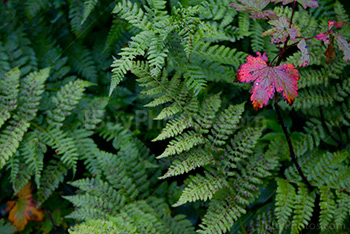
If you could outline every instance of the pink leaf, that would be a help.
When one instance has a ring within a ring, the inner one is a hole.
[[[271,40],[272,43],[283,43],[287,40],[288,36],[289,36],[292,41],[295,41],[297,36],[300,36],[300,29],[295,27],[293,24],[291,28],[287,18],[282,16],[283,17],[279,17],[279,19],[269,21],[269,24],[273,25],[274,27],[268,30],[261,35],[263,36],[272,35]]]
[[[298,85],[297,81],[299,78],[298,70],[295,69],[293,64],[283,64],[276,67],[272,67],[267,64],[268,60],[266,53],[266,51],[262,56],[260,52],[256,52],[258,57],[254,57],[249,55],[247,58],[247,63],[243,64],[238,71],[237,74],[238,81],[243,82],[250,82],[254,81],[254,84],[251,90],[252,95],[251,99],[254,109],[261,108],[268,103],[268,100],[273,98],[275,91],[281,93],[284,99],[288,101],[289,104],[292,104],[294,100],[297,95]]]
[[[305,39],[302,39],[298,44],[298,46],[297,46],[301,52],[302,55],[298,63],[299,67],[303,67],[309,64],[310,60],[310,57],[309,52],[307,48],[307,45]]]
[[[338,28],[342,27],[344,23],[343,22],[329,21],[328,24],[328,30],[330,30],[334,27]]]
[[[319,5],[317,1],[315,0],[297,0],[297,2],[303,6],[305,10],[308,7],[312,8],[316,8],[320,6]],[[294,0],[273,0],[271,1],[277,3],[282,2],[283,4],[284,5],[294,2]]]
[[[344,52],[344,61],[346,61],[346,62],[350,60],[350,46],[347,40],[342,36],[341,35],[340,33],[336,33],[338,34],[334,34],[336,40],[340,50]]]
[[[325,45],[329,45],[330,41],[329,40],[329,34],[327,33],[321,33],[317,35],[316,38],[317,40],[321,40],[323,41]]]
[[[248,12],[252,14],[254,14],[249,17],[258,19],[267,18],[272,18],[276,17],[276,14],[272,11],[271,10],[263,11],[263,10],[270,2],[270,0],[238,0],[241,4],[233,2],[229,4],[230,6],[234,7],[236,11],[243,11]]]
[[[262,11],[270,2],[270,0],[238,0],[239,2],[243,4],[243,5],[236,3],[233,2],[228,5],[235,7],[236,11]]]

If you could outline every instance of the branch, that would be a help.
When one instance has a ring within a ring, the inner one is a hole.
[[[51,213],[48,209],[45,209],[45,210],[48,215],[51,222],[53,226],[53,230],[58,234],[59,234],[59,233],[53,219]]]
[[[296,158],[296,157],[291,140],[287,129],[283,121],[279,106],[277,100],[278,102],[277,94],[275,94],[275,102],[274,104],[276,112],[277,113],[280,124],[287,139],[288,147],[289,145],[290,156],[299,174],[302,178],[303,181],[307,186],[310,191],[312,190],[312,185],[311,185],[302,171],[300,166]]]

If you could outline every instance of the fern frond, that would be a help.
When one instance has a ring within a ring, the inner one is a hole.
[[[75,146],[73,139],[67,136],[68,134],[57,128],[49,128],[42,132],[41,133],[41,138],[44,143],[56,150],[57,155],[61,155],[61,160],[68,168],[72,168],[73,169],[73,173],[75,174],[77,165],[78,156],[77,149]]]
[[[109,99],[107,98],[93,98],[86,106],[83,106],[81,113],[82,113],[81,120],[83,125],[85,129],[90,130],[95,129],[99,123],[101,123],[103,119],[105,113],[105,109],[108,103]]]
[[[122,58],[118,59],[114,58],[113,64],[111,65],[113,74],[112,77],[109,94],[110,95],[116,86],[121,82],[124,77],[125,74],[130,70],[132,66],[132,62],[135,57],[139,55],[144,55],[145,53],[146,48],[149,43],[149,40],[153,37],[153,33],[152,33],[148,31],[143,31],[131,38],[130,46],[128,47],[123,48],[119,55]]]
[[[282,179],[277,179],[277,188],[276,203],[275,214],[276,214],[279,226],[279,233],[282,233],[283,230],[285,225],[288,221],[290,217],[292,214],[295,202],[296,196],[295,188],[289,182]]]
[[[336,206],[334,212],[334,216],[336,227],[342,227],[342,226],[346,220],[346,218],[350,215],[348,214],[349,209],[350,199],[350,195],[344,192],[340,192],[336,190],[336,198],[337,196],[336,202]]]
[[[114,225],[114,222],[101,219],[98,219],[94,220],[89,220],[83,223],[76,225],[72,227],[67,231],[71,234],[96,234],[113,233],[117,234],[128,233],[132,233],[130,232],[125,232],[126,230],[125,229],[121,229],[118,227]],[[130,229],[127,230],[130,231]]]
[[[93,175],[100,177],[102,174],[99,163],[97,159],[100,154],[100,150],[99,149],[95,143],[91,138],[93,134],[93,132],[85,129],[76,129],[74,130],[69,132],[69,136],[74,140],[74,143],[80,158],[83,160],[89,172]]]
[[[299,183],[298,188],[298,192],[295,198],[295,207],[292,224],[292,229],[291,233],[296,234],[300,232],[308,223],[311,219],[312,214],[314,205],[315,205],[315,192],[309,194],[307,187],[303,184]]]
[[[85,24],[84,23],[88,17],[95,7],[98,2],[98,0],[85,0],[84,5],[84,13],[82,19],[81,24]]]
[[[229,136],[233,134],[234,130],[239,126],[236,125],[240,122],[241,116],[244,110],[244,107],[245,103],[241,103],[243,104],[235,105],[231,105],[226,109],[221,112],[218,116],[215,122],[211,131],[212,136],[211,134],[208,138],[216,145],[222,145],[226,143],[225,140],[226,140],[230,137]]]
[[[40,183],[41,173],[43,171],[44,165],[44,154],[47,150],[45,145],[44,144],[40,142],[39,137],[35,132],[30,132],[32,133],[27,134],[21,145],[19,149],[23,158],[24,159],[29,171],[34,174],[37,187],[38,188],[40,187]]]
[[[40,181],[40,185],[41,185],[37,192],[38,200],[40,203],[36,206],[40,206],[46,199],[50,197],[53,192],[59,185],[59,183],[62,183],[67,172],[67,170],[65,166],[60,162],[55,161],[57,160],[51,160],[48,166],[44,168],[44,171],[41,177]]]
[[[190,150],[192,148],[197,145],[204,143],[204,140],[201,134],[199,134],[193,131],[189,131],[180,136],[176,137],[174,140],[172,140],[166,149],[161,155],[157,157],[158,159],[167,157],[171,155],[178,154],[182,152]]]
[[[81,99],[86,88],[92,84],[86,81],[81,80],[77,80],[67,84],[61,88],[52,101],[55,106],[55,109],[48,112],[48,121],[51,126],[56,127],[60,127],[64,125],[62,123],[75,107]]]
[[[1,116],[5,116],[5,111],[10,111],[14,110],[17,106],[17,100],[19,92],[20,76],[20,71],[18,68],[14,68],[6,73],[3,77],[0,77],[0,107],[2,111],[2,112]],[[2,123],[7,120],[1,119],[1,123]],[[10,113],[6,112],[8,114]]]
[[[10,161],[8,165],[10,169],[11,168],[10,180],[15,194],[19,193],[23,187],[27,184],[30,179],[31,175],[31,172],[27,166],[26,168],[26,164],[19,154],[20,153],[16,153],[10,160]]]
[[[25,7],[26,15],[31,19],[35,17],[38,13],[39,11],[48,7],[50,3],[46,0],[29,0],[24,3]]]
[[[208,210],[201,224],[199,225],[201,229],[196,232],[204,234],[225,233],[240,216],[246,213],[246,211],[242,205],[238,204],[235,200],[237,197],[232,196],[227,188],[221,196],[225,198],[218,199],[214,199],[210,202]]]
[[[46,68],[37,72],[33,72],[31,73],[23,79],[18,97],[18,106],[16,115],[11,119],[10,119],[8,124],[5,128],[0,134],[0,170],[9,158],[11,158],[16,151],[25,133],[28,129],[30,125],[29,121],[30,121],[35,117],[39,104],[40,99],[44,88],[44,83],[49,75],[50,68]]]
[[[185,188],[182,193],[179,199],[173,206],[175,207],[179,206],[188,202],[193,202],[199,200],[206,201],[212,199],[213,195],[218,191],[228,186],[227,181],[219,175],[212,175],[206,172],[203,176],[199,174],[194,176],[190,176],[187,180]]]
[[[103,217],[108,217],[108,215],[115,216],[118,212],[124,205],[127,199],[122,194],[111,187],[108,183],[96,178],[90,179],[83,179],[70,183],[74,186],[78,188],[85,193],[71,196],[64,196],[64,198],[68,200],[74,204],[77,208],[77,212],[73,212],[70,216],[76,219],[81,220],[86,220],[90,215],[90,218],[96,218],[101,212],[105,212]],[[84,216],[79,216],[79,212],[87,209],[91,210],[88,217]],[[97,212],[93,215],[94,211],[99,211]],[[81,207],[84,210],[80,210]]]
[[[228,47],[224,46],[215,45],[211,46],[211,44],[212,43],[199,41],[194,44],[194,54],[206,60],[214,62],[219,62],[223,64],[232,65],[237,70],[239,66],[244,63],[244,61],[247,56],[247,54],[243,52],[239,52],[235,49],[232,49]]]
[[[199,147],[199,148],[194,149],[187,152],[182,153],[179,157],[179,158],[172,162],[171,166],[169,167],[167,172],[161,177],[159,178],[162,179],[183,174],[200,167],[203,166],[207,165],[213,162],[214,159],[213,159],[212,155],[205,150]]]
[[[331,222],[333,219],[333,217],[335,209],[335,201],[332,192],[329,187],[325,186],[323,186],[319,188],[320,194],[320,209],[321,207],[320,216],[320,220],[321,230],[326,230],[328,226]]]
[[[186,129],[194,126],[194,124],[192,118],[187,116],[187,115],[184,114],[174,119],[169,121],[166,126],[161,132],[153,141],[155,141],[164,140],[168,138],[174,137],[180,134]]]
[[[117,14],[122,18],[128,21],[130,24],[143,30],[148,30],[151,26],[151,24],[147,16],[141,8],[139,8],[137,4],[127,0],[123,0],[123,1],[118,3],[114,8],[112,13]]]
[[[195,118],[196,123],[201,127],[201,132],[204,133],[208,133],[210,128],[211,128],[213,123],[212,124],[214,117],[215,119],[216,114],[221,106],[221,102],[220,93],[213,95],[211,95],[204,100],[202,104],[198,114]]]
[[[68,61],[72,67],[72,70],[75,71],[87,80],[93,83],[97,83],[98,81],[98,72],[95,60],[94,59],[93,55],[87,47],[83,45],[77,43],[72,46],[69,49],[66,53],[69,55],[68,60]]]

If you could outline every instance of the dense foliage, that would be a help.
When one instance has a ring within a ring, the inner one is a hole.
[[[350,69],[350,20],[343,3],[333,0],[192,0],[24,0],[5,0],[0,3],[0,233],[150,233],[348,233],[350,229]]]

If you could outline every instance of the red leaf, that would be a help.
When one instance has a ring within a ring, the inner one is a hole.
[[[302,39],[298,44],[297,46],[301,52],[302,55],[298,63],[299,67],[303,67],[309,64],[310,60],[310,56],[308,51],[307,46],[305,39]]]
[[[344,52],[344,61],[346,61],[346,62],[350,60],[350,46],[346,39],[343,38],[345,37],[342,37],[340,33],[338,33],[334,35],[340,50]]]
[[[326,64],[330,64],[336,57],[336,54],[334,44],[334,38],[332,35],[329,40],[329,43],[327,49],[325,53],[326,59]]]
[[[239,2],[243,4],[243,5],[233,2],[229,4],[230,6],[234,7],[236,11],[244,11],[248,12],[253,11],[262,11],[270,2],[270,0],[238,0]]]
[[[328,24],[328,30],[330,30],[334,27],[339,28],[342,26],[343,26],[344,23],[343,22],[329,21]]]
[[[272,67],[267,64],[268,60],[266,53],[266,51],[262,56],[260,52],[256,52],[258,57],[254,57],[249,55],[247,58],[247,63],[243,64],[240,68],[237,73],[237,77],[240,82],[246,82],[248,83],[254,81],[254,84],[251,90],[252,95],[251,99],[254,109],[261,108],[268,103],[268,100],[273,98],[275,91],[280,92],[284,98],[291,105],[297,95],[298,85],[297,80],[299,79],[299,75],[298,70],[295,69],[293,64],[283,64],[276,67]]]
[[[297,2],[303,6],[305,10],[308,7],[312,8],[316,8],[320,6],[319,5],[317,1],[315,0],[297,0]],[[294,2],[294,0],[273,0],[271,1],[277,3],[282,2],[283,4],[284,5]]]
[[[323,41],[325,45],[329,45],[330,41],[329,40],[329,34],[327,33],[321,33],[317,35],[316,38],[317,40],[321,40]]]
[[[350,60],[350,46],[348,42],[339,32],[337,33],[333,32],[331,29],[335,27],[338,28],[342,27],[344,24],[344,22],[340,22],[330,21],[328,23],[328,31],[325,33],[321,33],[316,36],[316,39],[321,40],[325,43],[324,44],[328,45],[327,52],[326,50],[325,54],[327,57],[327,61],[325,62],[329,63],[333,60],[334,60],[336,56],[335,51],[333,39],[333,36],[337,42],[339,48],[344,54],[344,58],[343,58],[346,62]]]
[[[242,4],[234,3],[236,2],[231,2],[229,5],[235,8],[236,11],[243,11],[248,12],[252,14],[254,14],[249,17],[258,19],[267,18],[273,18],[277,15],[272,11],[271,10],[263,11],[263,10],[270,2],[270,0],[237,0]]]
[[[268,30],[261,35],[263,36],[272,35],[271,39],[271,43],[283,43],[287,40],[288,36],[289,36],[292,41],[296,41],[296,37],[300,35],[300,29],[295,27],[293,24],[291,28],[290,27],[290,23],[289,23],[287,18],[282,16],[283,17],[279,17],[279,19],[269,21],[269,24],[273,25],[274,27]]]

